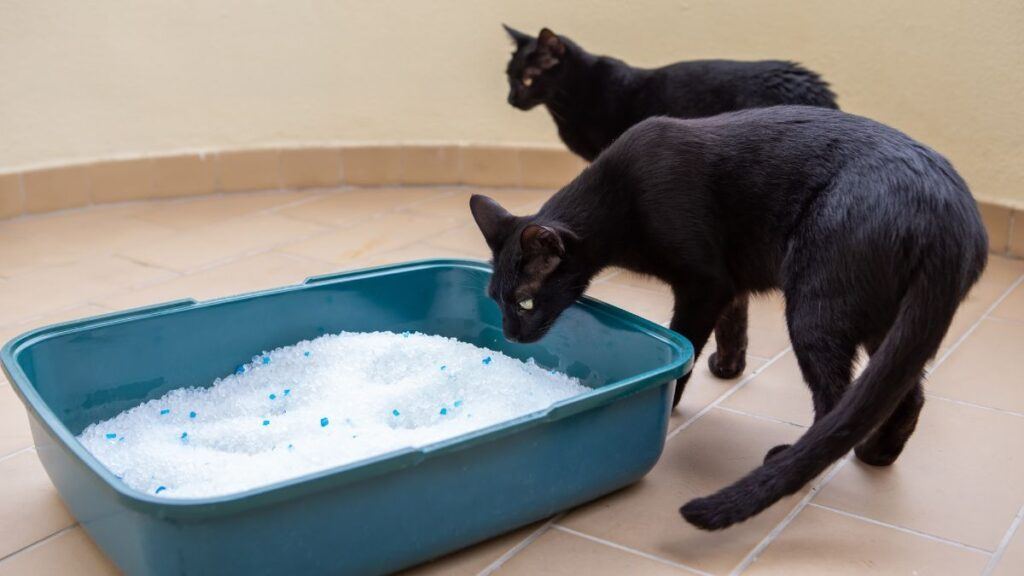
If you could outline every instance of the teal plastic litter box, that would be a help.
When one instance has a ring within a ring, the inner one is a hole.
[[[303,284],[205,302],[187,300],[38,329],[11,340],[2,350],[3,368],[26,407],[39,458],[69,509],[107,555],[127,574],[379,574],[412,566],[565,510],[637,481],[654,465],[663,449],[675,379],[692,369],[692,346],[678,334],[607,304],[584,298],[568,310],[543,341],[527,345],[508,342],[502,337],[500,311],[484,294],[491,269],[478,261],[431,260],[313,278]],[[418,449],[407,449],[225,497],[173,500],[135,491],[122,484],[74,439],[88,425],[179,387],[209,384],[260,352],[328,333],[377,330],[416,331],[453,337],[579,377],[592,391],[511,421]]]

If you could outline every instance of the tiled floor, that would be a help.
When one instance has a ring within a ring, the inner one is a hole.
[[[1024,355],[1024,262],[993,257],[984,277],[960,313],[931,369],[928,402],[919,429],[902,458],[890,469],[873,469],[847,457],[808,487],[746,523],[720,533],[699,532],[680,520],[676,509],[689,498],[708,493],[755,467],[770,446],[797,438],[810,421],[810,401],[789,347],[779,298],[764,298],[752,305],[750,360],[745,375],[729,382],[713,379],[701,358],[681,409],[674,415],[664,456],[642,482],[592,503],[411,571],[415,574],[785,574],[1024,574],[1024,451],[1024,382],[1018,362]],[[485,246],[468,216],[466,188],[403,188],[237,194],[106,206],[0,222],[0,341],[34,326],[183,297],[204,299],[299,281],[309,275],[388,262],[439,256],[486,257]],[[108,574],[116,571],[66,511],[36,458],[21,404],[5,381],[0,384],[0,574]],[[662,323],[668,320],[672,301],[663,286],[623,273],[604,274],[590,292]],[[535,208],[547,197],[546,191],[490,191],[506,205],[524,212]]]

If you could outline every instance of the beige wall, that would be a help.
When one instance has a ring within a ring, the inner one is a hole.
[[[845,110],[870,116],[902,129],[951,157],[980,197],[1024,205],[1024,4],[1021,0],[803,1],[706,0],[494,1],[411,0],[369,1],[157,1],[0,0],[0,171],[100,158],[197,149],[245,148],[295,143],[370,141],[557,143],[553,127],[542,109],[525,114],[506,106],[503,70],[510,47],[498,24],[503,21],[533,31],[546,24],[596,52],[613,54],[635,64],[651,66],[687,58],[793,58],[823,72],[833,84]]]

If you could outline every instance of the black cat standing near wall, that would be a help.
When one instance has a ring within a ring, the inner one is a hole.
[[[704,529],[720,529],[749,518],[785,496],[794,493],[852,448],[866,464],[891,465],[914,430],[924,399],[922,381],[926,362],[935,354],[962,299],[981,274],[987,259],[987,238],[974,201],[964,182],[944,157],[895,130],[862,117],[815,107],[785,106],[741,111],[698,120],[651,118],[629,130],[533,216],[515,217],[487,197],[473,196],[471,211],[493,253],[494,273],[488,291],[501,307],[506,338],[523,342],[539,340],[603,267],[616,266],[658,277],[671,285],[676,299],[672,328],[690,339],[698,355],[713,331],[717,329],[717,365],[742,364],[746,342],[745,317],[736,318],[733,306],[747,294],[781,289],[785,297],[787,325],[800,370],[812,393],[816,421],[794,445],[772,448],[761,467],[714,495],[689,502],[680,510],[687,520]],[[870,354],[869,364],[851,387],[852,365],[859,346]],[[677,383],[676,402],[685,382]]]
[[[681,62],[654,69],[634,68],[617,59],[589,54],[572,41],[544,27],[536,38],[504,25],[516,46],[506,70],[510,87],[508,102],[525,111],[544,103],[557,125],[560,137],[570,150],[588,161],[592,161],[619,136],[633,125],[653,116],[700,118],[737,110],[789,104],[815,106],[836,109],[835,95],[819,75],[792,62],[780,61],[743,62],[724,60],[708,60]],[[744,351],[748,304],[745,294],[740,294],[724,313],[726,320],[716,331],[718,339],[742,340]],[[734,379],[745,370],[745,354],[738,354],[734,359],[709,358],[709,368],[717,378]],[[743,326],[742,334],[728,335],[736,326]]]
[[[780,61],[745,62],[724,60],[709,60],[681,62],[654,69],[634,68],[617,59],[589,54],[569,39],[545,28],[535,37],[504,26],[517,47],[506,69],[510,88],[508,102],[523,111],[544,103],[556,123],[561,138],[572,152],[590,162],[631,126],[651,116],[669,116],[681,118],[699,118],[742,109],[783,105],[808,105],[836,109],[835,96],[819,75],[792,62]]]

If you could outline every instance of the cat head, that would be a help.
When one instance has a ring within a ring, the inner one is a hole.
[[[543,28],[536,38],[503,24],[506,31],[515,44],[515,50],[508,64],[506,71],[510,88],[508,101],[512,106],[524,110],[528,110],[547,101],[554,92],[564,68],[563,63],[567,50],[567,44],[548,28]]]
[[[591,277],[583,264],[579,239],[562,223],[545,221],[538,216],[518,217],[511,214],[490,198],[475,194],[470,201],[472,214],[492,252],[494,270],[487,293],[500,307],[503,317],[503,333],[510,342],[535,342],[545,335],[561,313],[584,293]]]

